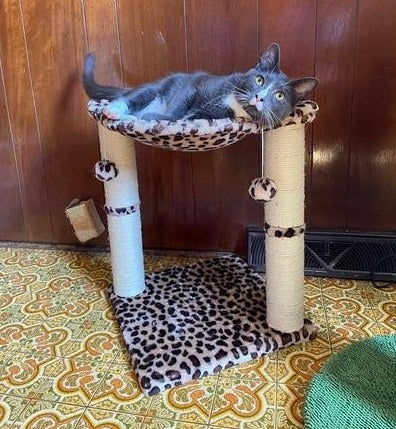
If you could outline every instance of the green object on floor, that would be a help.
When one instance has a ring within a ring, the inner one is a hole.
[[[305,402],[305,429],[396,429],[396,334],[388,336],[378,336],[352,344],[330,358],[321,371],[312,379]]]

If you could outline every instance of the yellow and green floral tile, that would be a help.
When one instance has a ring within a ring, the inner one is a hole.
[[[301,383],[289,383],[285,384],[281,383],[277,384],[277,418],[276,420],[277,428],[288,429],[303,428],[303,408],[304,400],[309,382],[310,381],[306,380]]]
[[[326,332],[320,332],[316,339],[307,343],[295,345],[281,350],[277,353],[277,376],[276,381],[279,383],[300,383],[307,380],[310,380],[313,375],[319,371],[330,356],[331,352],[329,341],[324,335],[327,336]]]
[[[276,386],[274,383],[258,382],[257,380],[246,383],[242,380],[237,380],[233,378],[226,378],[220,377],[217,387],[210,418],[210,424],[232,428],[249,427],[248,423],[255,423],[259,422],[264,425],[274,413],[276,409]],[[243,427],[242,422],[245,424]]]
[[[135,375],[129,365],[123,365],[113,364],[105,375],[90,401],[89,406],[100,409],[123,413],[129,413],[142,415],[148,412],[151,399],[143,394],[140,389]]]
[[[146,417],[140,429],[206,429],[209,427],[205,424],[202,424],[186,422],[177,421],[173,420],[161,419]]]
[[[273,354],[229,369],[217,375],[191,382],[150,398],[143,396],[132,373],[128,353],[107,297],[106,291],[111,280],[110,259],[108,254],[36,249],[0,249],[0,357],[2,370],[0,377],[0,427],[8,429],[4,421],[17,419],[13,429],[29,427],[92,428],[106,429],[135,428],[171,428],[184,429],[197,428],[292,429],[302,427],[301,409],[307,385],[313,374],[317,372],[332,352],[336,352],[352,342],[368,336],[395,332],[395,304],[396,292],[375,290],[369,283],[344,280],[305,278],[306,313],[319,327],[317,340],[290,347]],[[148,272],[193,262],[198,259],[147,255],[144,260]],[[19,407],[13,406],[14,397]]]
[[[140,429],[147,414],[138,415],[126,413],[121,413],[110,410],[99,409],[88,407],[77,424],[74,429]]]
[[[0,308],[1,308],[12,303],[12,302],[21,303],[26,302],[26,298],[23,297],[27,295],[29,300],[30,296],[31,298],[32,286],[37,284],[39,277],[35,274],[25,274],[22,272],[15,271],[14,268],[10,271],[2,270],[0,273],[0,291],[1,289]],[[40,286],[45,287],[45,282]]]
[[[333,344],[344,338],[354,341],[360,340],[368,337],[372,335],[371,329],[375,325],[375,321],[373,318],[373,312],[371,306],[366,306],[357,300],[348,297],[334,298],[325,295],[324,300],[327,323],[327,327],[331,344]]]
[[[67,328],[58,327],[54,328],[49,327],[45,321],[35,325],[26,325],[23,323],[13,323],[0,327],[0,348],[6,348],[7,352],[18,353],[28,353],[47,354],[53,356],[62,356],[68,348],[67,342],[72,334]]]
[[[32,314],[36,313],[48,318],[63,315],[70,318],[77,318],[85,315],[92,307],[94,303],[104,299],[104,292],[108,287],[108,281],[104,279],[93,281],[84,276],[73,279],[65,275],[51,280],[47,283],[45,288],[36,292],[33,300],[24,306],[24,312]]]
[[[124,348],[124,343],[122,337],[116,332],[109,333],[104,330],[94,333],[87,333],[86,331],[82,331],[75,335],[73,339],[69,340],[67,345],[67,349],[64,354],[66,357],[83,359],[101,361],[112,363]]]
[[[228,369],[221,371],[220,376],[222,378],[233,378],[242,382],[246,379],[256,379],[261,383],[276,382],[277,353],[272,353],[239,365],[234,366]]]
[[[171,420],[176,420],[190,423],[203,424],[208,422],[215,397],[216,387],[218,380],[218,376],[216,375],[197,380],[191,381],[181,386],[178,386],[167,391],[160,395],[156,395],[152,397],[149,406],[152,418]]]
[[[324,332],[327,327],[327,322],[325,309],[322,293],[311,296],[305,299],[304,307],[305,317],[309,319],[316,324],[320,332]]]
[[[310,277],[305,277],[304,282],[304,293],[306,298],[315,297],[313,296],[321,295],[322,293],[322,283],[320,278]]]
[[[0,352],[0,394],[13,395],[24,397],[35,397],[41,394],[45,389],[44,384],[47,377],[51,374],[52,370],[51,366],[56,358],[50,355],[35,353],[6,353]]]
[[[71,405],[54,402],[50,402],[33,399],[29,403],[18,416],[11,429],[40,429],[44,428],[69,429],[74,429],[80,420],[85,410],[84,408]]]
[[[197,257],[181,256],[161,256],[153,254],[146,254],[144,259],[145,269],[146,272],[153,272],[162,270],[176,266],[180,266],[187,265],[193,263],[202,258]]]
[[[396,295],[394,298],[390,297],[386,297],[385,299],[379,300],[373,305],[374,317],[378,323],[391,331],[396,332]]]
[[[17,426],[12,426],[22,412],[29,403],[31,399],[12,396],[0,395],[0,427],[3,429],[11,429],[11,427],[14,427],[14,429],[17,429]]]
[[[56,402],[80,406],[88,406],[106,375],[109,370],[109,363],[105,361],[95,360],[86,360],[78,358],[60,358],[51,363],[50,373],[41,387],[42,393],[40,397],[46,401]]]

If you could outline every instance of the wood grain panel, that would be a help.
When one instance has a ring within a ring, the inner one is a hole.
[[[7,106],[7,102],[4,90],[4,86],[2,65],[0,61],[0,163],[1,167],[0,172],[0,180],[2,197],[0,207],[0,240],[27,241],[27,233],[25,225],[24,218],[19,181],[13,146],[12,136],[9,124],[9,114]]]
[[[77,243],[63,209],[73,197],[94,198],[99,206],[103,201],[102,185],[91,176],[92,166],[99,157],[96,124],[86,114],[86,99],[80,80],[83,58],[88,50],[96,52],[98,81],[115,85],[138,85],[175,71],[203,69],[215,73],[228,73],[247,69],[254,65],[258,55],[273,41],[279,42],[282,50],[281,67],[292,77],[316,74],[321,83],[315,95],[321,109],[318,119],[307,131],[306,164],[307,222],[311,228],[370,231],[395,231],[396,184],[395,123],[396,105],[396,61],[395,48],[396,8],[393,0],[366,0],[129,0],[2,0],[0,4],[0,54],[2,69],[0,76],[0,187],[2,202],[0,210],[0,239],[40,242]],[[246,224],[262,222],[262,207],[250,199],[246,191],[250,180],[259,174],[259,146],[257,138],[251,137],[236,145],[216,152],[190,155],[163,151],[138,145],[138,161],[145,247],[154,248],[233,251],[244,253],[246,249]],[[107,241],[105,235],[93,244]]]
[[[196,234],[194,228],[194,196],[191,158],[191,154],[168,152],[137,144],[137,157],[139,172],[140,194],[142,205],[143,235],[145,247],[176,249],[190,248]],[[135,85],[150,81],[174,72],[186,70],[185,46],[184,0],[118,0],[118,11],[124,80],[126,85]]]
[[[7,98],[15,152],[20,181],[21,199],[24,210],[27,237],[29,241],[52,242],[51,220],[49,212],[49,203],[47,193],[46,174],[43,162],[41,143],[35,114],[36,108],[33,96],[30,78],[29,61],[26,50],[23,24],[18,0],[5,0],[0,3],[0,47]],[[11,233],[7,240],[14,240]],[[9,210],[19,210],[18,206]]]
[[[98,144],[93,125],[86,112],[86,98],[82,91],[81,80],[82,61],[86,51],[83,9],[81,1],[77,0],[62,2],[45,2],[45,8],[41,1],[23,0],[22,5],[34,92],[36,99],[38,118],[42,141],[53,230],[53,241],[58,242],[76,242],[71,226],[65,216],[64,209],[73,197],[85,198],[93,197],[95,201],[102,201],[102,185],[92,176],[92,167],[98,158]]]
[[[281,48],[281,68],[285,73],[291,77],[298,77],[315,75],[315,35],[316,13],[316,0],[258,0],[259,4],[259,49],[261,53],[264,49],[273,42],[277,42]],[[306,221],[309,227],[311,223],[311,189],[312,141],[312,126],[306,127],[306,169],[305,190],[306,194],[305,203],[306,208],[305,215]]]
[[[123,85],[120,48],[116,4],[114,0],[83,0],[84,14],[86,30],[87,44],[87,51],[95,54],[96,63],[95,76],[98,82],[110,85],[119,86]],[[106,216],[102,207],[104,203],[104,195],[97,198],[98,210],[104,223],[107,223]],[[95,244],[106,244],[108,239],[106,233],[90,243]],[[99,139],[97,135],[97,124],[91,120],[92,134],[96,136],[98,148],[99,146]]]
[[[84,6],[85,17],[87,37],[87,51],[95,53],[96,63],[95,78],[101,83],[111,85],[117,85],[121,86],[123,83],[122,74],[120,44],[119,37],[116,3],[112,0],[84,0],[83,4]]]
[[[348,188],[347,190],[351,114],[354,67],[354,57],[356,26],[357,0],[341,0],[337,1],[327,0],[319,0],[317,16],[316,47],[316,76],[320,81],[320,85],[316,93],[316,100],[322,109],[314,124],[313,131],[312,189],[311,198],[311,227],[321,229],[345,229],[346,225]]]
[[[251,136],[238,144],[224,150],[193,155],[196,220],[196,231],[195,244],[196,248],[230,251],[240,253],[246,253],[246,224],[258,222],[261,207],[248,196],[247,189],[251,180],[258,176],[258,138]],[[191,0],[186,3],[188,66],[191,71],[200,69],[219,74],[247,70],[257,63],[257,0],[247,0],[243,2],[236,0],[225,0],[209,1]]]
[[[396,148],[395,144],[396,126],[396,54],[395,45],[396,9],[394,0],[382,0],[380,7],[376,0],[359,1],[356,55],[356,65],[354,94],[351,151],[349,178],[349,209],[347,223],[348,229],[385,231],[396,230],[395,210],[396,206]]]

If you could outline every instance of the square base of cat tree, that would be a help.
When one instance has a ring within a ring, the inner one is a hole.
[[[282,333],[267,327],[266,318],[265,284],[261,275],[252,269],[240,258],[233,256],[205,260],[186,266],[172,268],[146,275],[146,290],[134,298],[119,297],[111,289],[110,298],[126,344],[131,357],[131,362],[142,390],[147,395],[153,395],[191,380],[203,377],[291,345],[308,341],[316,337],[317,327],[307,319],[301,330],[291,333]]]

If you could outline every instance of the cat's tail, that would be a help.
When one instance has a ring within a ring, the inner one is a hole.
[[[93,53],[89,53],[85,58],[83,74],[83,84],[86,92],[89,97],[95,100],[99,101],[105,99],[111,101],[121,97],[131,90],[127,90],[129,89],[110,86],[104,86],[97,83],[94,78],[95,58]]]

